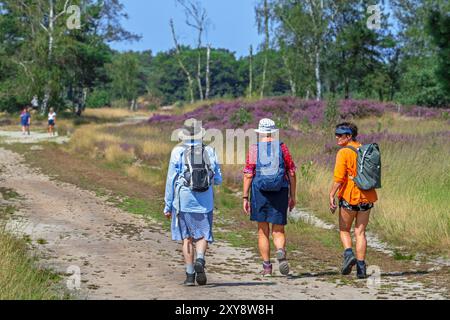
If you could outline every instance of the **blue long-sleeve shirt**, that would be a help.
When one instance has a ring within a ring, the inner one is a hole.
[[[207,192],[194,192],[184,185],[182,178],[182,174],[185,166],[184,153],[187,147],[200,144],[201,142],[196,141],[192,142],[188,141],[181,146],[176,146],[172,152],[168,170],[165,195],[165,204],[164,213],[177,211],[175,212],[196,213],[209,213],[213,211],[214,207],[214,195],[212,185]],[[222,182],[222,176],[220,164],[218,163],[218,159],[214,149],[208,146],[205,149],[208,153],[211,165],[211,169],[215,172],[214,179],[214,185],[220,185]],[[180,204],[182,208],[178,208]]]

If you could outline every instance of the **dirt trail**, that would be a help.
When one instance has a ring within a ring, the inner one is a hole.
[[[46,243],[38,246],[43,265],[65,274],[70,266],[78,266],[81,270],[81,290],[77,294],[80,299],[217,299],[221,300],[240,299],[394,299],[420,298],[439,299],[443,298],[439,291],[426,289],[420,283],[409,283],[405,277],[395,277],[384,281],[392,287],[388,292],[366,287],[358,288],[352,286],[327,282],[327,276],[299,275],[293,269],[293,276],[288,278],[283,277],[261,278],[256,274],[260,267],[249,250],[233,248],[225,243],[215,243],[207,256],[209,285],[205,287],[187,288],[180,285],[184,280],[184,270],[179,245],[170,240],[170,235],[152,221],[126,213],[108,204],[105,200],[88,191],[82,190],[70,184],[56,182],[27,166],[20,155],[0,148],[0,186],[15,190],[23,198],[18,202],[20,209],[9,225],[10,229],[30,235],[33,242]]]

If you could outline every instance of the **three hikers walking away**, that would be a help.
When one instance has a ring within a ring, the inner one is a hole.
[[[173,241],[183,241],[183,253],[186,265],[186,286],[207,285],[205,269],[206,262],[205,255],[209,244],[214,242],[212,227],[213,223],[214,197],[213,186],[222,184],[221,168],[215,150],[202,142],[206,132],[197,120],[189,119],[178,136],[182,142],[172,152],[167,176],[164,213],[168,219],[172,219],[171,229]],[[289,275],[289,265],[287,260],[285,226],[288,222],[288,211],[292,211],[296,205],[296,172],[297,168],[287,146],[279,140],[279,130],[273,120],[262,119],[256,132],[259,136],[258,143],[250,147],[245,168],[243,172],[243,210],[258,226],[258,245],[263,263],[261,275],[268,276],[273,274],[270,250],[270,234],[272,234],[279,270],[282,275]],[[339,208],[340,237],[345,250],[342,274],[347,275],[351,273],[353,267],[357,264],[357,276],[362,279],[367,277],[366,255],[367,247],[366,232],[371,210],[378,199],[375,189],[381,188],[381,158],[378,144],[363,145],[357,141],[358,129],[353,123],[344,123],[337,126],[335,134],[337,143],[341,148],[337,155],[334,173],[334,181],[330,194],[330,210],[334,213]],[[351,234],[352,223],[355,222],[356,252],[355,256]]]
[[[178,136],[182,143],[173,149],[170,161],[166,185],[165,204],[164,212],[167,218],[172,219],[171,231],[173,241],[183,241],[183,253],[186,265],[186,286],[195,286],[195,279],[198,285],[207,285],[207,280],[205,269],[206,262],[205,255],[209,244],[214,242],[212,227],[213,223],[214,197],[213,186],[222,184],[221,169],[214,149],[203,144],[203,138],[206,132],[195,119],[189,119]]]
[[[377,194],[375,189],[381,187],[381,160],[378,145],[372,144],[363,146],[357,140],[358,134],[358,130],[357,126],[351,123],[342,123],[336,127],[336,137],[337,143],[341,148],[337,155],[336,164],[334,172],[334,183],[330,192],[330,208],[333,214],[339,206],[339,215],[340,237],[345,250],[342,271],[343,276],[351,273],[353,267],[357,264],[357,277],[363,279],[367,277],[366,257],[367,247],[366,231],[370,216],[371,210],[378,199]],[[356,258],[353,249],[353,244],[351,236],[351,228],[355,221],[356,253]],[[335,197],[338,192],[339,203],[336,203]]]

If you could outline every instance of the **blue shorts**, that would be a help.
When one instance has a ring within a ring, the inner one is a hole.
[[[49,126],[55,126],[55,121],[53,120],[49,120],[48,123]]]

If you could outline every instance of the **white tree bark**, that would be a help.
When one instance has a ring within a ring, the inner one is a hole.
[[[249,65],[249,81],[248,96],[249,98],[253,97],[253,47],[251,44],[250,48]]]
[[[316,46],[315,55],[315,71],[316,83],[317,97],[317,101],[320,101],[322,97],[322,92],[321,73],[321,67],[320,65],[321,61],[320,57],[321,55],[321,51],[319,47],[320,46]]]
[[[206,78],[205,80],[206,84],[205,99],[208,100],[210,95],[211,77],[210,71],[211,53],[211,47],[210,43],[207,47],[207,53],[206,72]]]
[[[282,53],[282,55],[286,70],[287,70],[291,91],[292,96],[296,96],[297,94],[296,82],[294,80],[292,70],[290,67],[289,62],[289,60],[285,53]]]
[[[264,98],[265,92],[266,78],[268,62],[268,52],[270,44],[269,23],[269,14],[268,1],[264,0],[264,19],[265,39],[265,43],[264,48],[265,54],[262,80],[261,91],[261,98]]]

